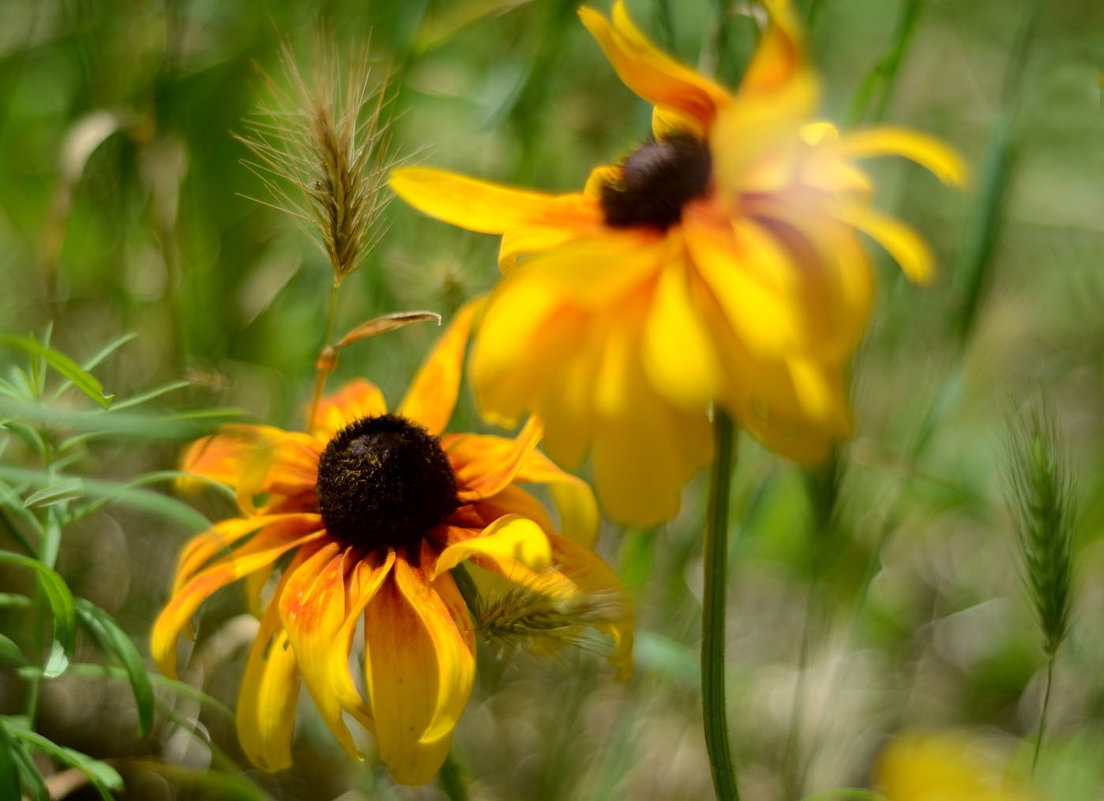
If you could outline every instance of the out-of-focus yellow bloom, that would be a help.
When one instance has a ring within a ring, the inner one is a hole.
[[[610,660],[624,679],[631,669],[632,628],[625,594],[612,570],[587,547],[597,533],[598,507],[587,485],[557,468],[536,449],[542,426],[533,418],[514,439],[486,435],[441,433],[453,411],[473,308],[464,309],[420,371],[395,414],[388,414],[380,390],[365,380],[356,381],[321,403],[307,434],[260,426],[234,426],[194,444],[185,456],[184,470],[234,487],[242,513],[191,539],[180,555],[170,599],[154,624],[150,647],[155,662],[166,675],[175,676],[177,640],[202,602],[219,589],[242,578],[261,622],[245,668],[236,717],[241,746],[252,762],[271,772],[291,765],[290,750],[300,678],[335,738],[353,755],[359,752],[345,720],[347,715],[375,734],[382,759],[398,782],[417,785],[432,780],[447,754],[453,730],[470,694],[475,670],[474,624],[449,569],[466,560],[534,593],[567,600],[588,595],[616,599],[620,616],[589,623],[615,640]],[[521,484],[544,483],[560,508],[562,536],[541,505]],[[349,665],[354,636],[361,625],[364,633],[363,692],[354,682]],[[281,576],[266,606],[261,601],[263,587],[275,568]]]
[[[1031,801],[1036,798],[1007,774],[1002,760],[984,748],[977,740],[964,734],[954,733],[928,734],[913,733],[898,736],[883,750],[876,767],[876,788],[890,801]]]
[[[643,525],[671,517],[678,509],[678,490],[712,455],[706,408],[715,401],[769,447],[802,463],[823,460],[833,442],[851,431],[844,371],[865,327],[872,296],[872,270],[857,234],[864,233],[885,247],[912,280],[925,283],[932,275],[931,253],[916,232],[870,206],[874,186],[855,161],[893,153],[918,161],[951,184],[963,178],[960,162],[946,147],[921,133],[883,127],[842,135],[830,123],[813,121],[818,92],[795,17],[782,2],[768,2],[769,23],[741,84],[734,94],[661,52],[637,29],[618,0],[609,19],[586,7],[579,14],[626,85],[654,106],[653,137],[615,166],[597,167],[581,193],[556,195],[513,189],[423,167],[395,171],[391,185],[402,198],[428,214],[475,231],[503,235],[499,259],[505,277],[489,298],[473,352],[471,374],[482,413],[507,427],[534,410],[547,424],[545,448],[559,462],[574,467],[592,447],[598,494],[611,517]]]

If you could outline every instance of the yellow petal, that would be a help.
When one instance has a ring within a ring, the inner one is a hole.
[[[600,517],[596,499],[589,485],[581,479],[562,470],[537,449],[530,453],[515,477],[515,481],[522,483],[539,483],[547,485],[558,510],[560,520],[559,529],[562,534],[586,546],[592,546],[597,537],[600,523]]]
[[[433,577],[439,576],[451,568],[477,554],[494,561],[507,560],[518,562],[534,570],[540,570],[547,566],[551,558],[548,539],[544,531],[534,521],[515,515],[508,515],[495,521],[476,537],[457,542],[446,547],[439,557]]]
[[[693,264],[711,290],[729,324],[750,350],[758,353],[776,355],[799,346],[804,338],[796,273],[786,253],[751,220],[739,220],[734,224],[726,220],[720,226],[694,214],[687,214],[684,221],[685,238]]]
[[[319,448],[309,436],[265,426],[242,426],[225,426],[220,433],[194,442],[186,452],[181,465],[181,471],[195,474],[240,489],[244,473],[248,472],[245,492],[250,494],[246,505],[252,506],[252,495],[262,493],[284,497],[297,495],[314,486]],[[185,479],[184,488],[196,487]]]
[[[280,617],[296,655],[304,684],[328,728],[341,745],[353,756],[359,756],[359,752],[343,719],[342,711],[348,711],[362,720],[371,718],[370,709],[362,702],[346,710],[342,702],[350,700],[348,693],[339,696],[330,667],[335,663],[342,664],[350,687],[352,678],[348,676],[348,645],[339,635],[349,617],[358,615],[360,611],[347,609],[347,589],[350,571],[356,566],[350,563],[347,546],[332,541],[291,570],[278,600]]]
[[[467,302],[459,309],[445,332],[438,340],[412,381],[404,398],[398,408],[398,413],[423,425],[432,434],[436,435],[443,431],[451,416],[458,395],[464,354],[473,317],[481,306],[482,300]]]
[[[644,327],[643,338],[643,360],[645,369],[653,386],[672,403],[690,409],[704,409],[716,395],[721,385],[721,368],[717,354],[691,298],[685,259],[681,253],[668,259],[660,277]]]
[[[645,376],[640,351],[639,318],[628,314],[620,327],[611,331],[606,340],[599,382],[595,388],[598,419],[593,448],[596,489],[602,506],[610,518],[629,525],[653,525],[674,516],[679,509],[681,487],[710,460],[711,442],[705,408],[691,412],[681,411],[660,396]]]
[[[945,183],[959,187],[966,181],[967,171],[961,159],[951,148],[934,138],[922,133],[902,128],[882,127],[848,133],[831,147],[834,154],[843,159],[858,159],[886,155],[900,155],[925,167]]]
[[[408,785],[423,785],[434,777],[448,753],[452,731],[470,695],[474,674],[474,635],[470,618],[451,576],[444,572],[431,586],[420,571],[401,558],[365,610],[366,675],[381,758],[397,782]]]
[[[317,529],[321,524],[318,515],[295,515],[269,525],[254,536],[248,543],[194,576],[172,596],[155,621],[150,640],[151,655],[161,672],[173,679],[176,674],[176,644],[178,637],[202,602],[220,588],[274,562],[285,553],[326,536],[326,531]]]
[[[853,226],[880,244],[898,264],[909,280],[921,285],[930,283],[934,273],[934,260],[930,250],[922,238],[910,227],[869,207],[838,201],[831,204],[831,213],[842,222]]]
[[[742,97],[754,95],[778,95],[796,80],[802,80],[802,74],[808,71],[804,50],[803,37],[799,21],[789,6],[788,0],[768,0],[763,3],[769,15],[768,25],[745,72],[738,93]]]
[[[462,503],[492,496],[499,492],[514,480],[515,475],[528,456],[536,447],[543,433],[543,426],[537,418],[531,416],[516,438],[469,434],[453,435],[446,438],[442,444],[452,466],[456,478],[457,496]]]
[[[513,188],[430,168],[405,168],[392,172],[390,187],[402,198],[420,211],[457,226],[482,233],[501,234],[523,227],[531,226],[562,229],[580,228],[589,230],[600,218],[600,211],[593,199],[580,194],[555,195]]]
[[[323,444],[335,436],[340,430],[361,419],[378,416],[386,413],[387,407],[381,391],[372,383],[364,379],[355,379],[345,385],[339,392],[321,399],[318,405],[314,422],[311,428],[312,432]]]
[[[274,601],[266,610],[248,656],[239,694],[235,718],[238,736],[244,752],[251,762],[266,771],[273,772],[290,767],[292,763],[290,751],[300,685],[295,654],[280,623],[278,605]],[[278,584],[274,598],[278,598],[287,578],[308,553],[302,550]]]
[[[612,24],[596,11],[585,7],[578,9],[583,23],[594,37],[622,81],[638,95],[654,105],[671,109],[696,122],[703,130],[707,128],[719,108],[729,102],[729,95],[723,88],[662,52],[635,26],[629,17],[623,3],[619,1],[613,6]]]

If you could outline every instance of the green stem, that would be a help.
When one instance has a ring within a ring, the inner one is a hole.
[[[468,801],[467,789],[462,777],[462,771],[451,750],[447,755],[438,775],[438,781],[443,792],[450,801]]]
[[[784,798],[801,798],[804,771],[800,751],[801,740],[800,733],[803,725],[806,696],[806,677],[808,666],[810,637],[813,615],[818,595],[819,577],[817,574],[810,583],[806,599],[803,628],[798,660],[793,702],[786,746],[782,766],[784,790]]]
[[[331,353],[331,348],[335,324],[338,292],[341,284],[341,279],[335,276],[331,289],[328,314],[324,338],[324,344],[318,360],[316,375],[308,417],[308,430],[313,428],[318,406],[323,392],[327,376],[334,366],[329,361],[330,357],[336,359],[336,355]]]
[[[1052,685],[1053,671],[1055,660],[1055,653],[1048,654],[1048,661],[1044,697],[1040,717],[1035,740],[1031,771],[1033,777],[1041,751],[1041,747],[1044,737],[1045,725],[1048,711]]]
[[[704,545],[704,571],[701,670],[704,733],[717,801],[739,801],[735,767],[728,738],[725,691],[725,631],[727,556],[728,504],[734,455],[734,426],[727,414],[718,408],[714,410],[714,457],[709,494]]]

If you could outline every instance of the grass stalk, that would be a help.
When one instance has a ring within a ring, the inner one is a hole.
[[[728,508],[734,453],[734,423],[723,410],[714,409],[714,456],[708,502],[704,546],[704,577],[701,661],[702,702],[705,739],[717,801],[738,801],[737,776],[727,729],[727,709],[725,689],[725,638]]]

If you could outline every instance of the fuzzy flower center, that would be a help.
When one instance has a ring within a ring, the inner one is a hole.
[[[646,142],[630,154],[622,163],[620,180],[602,185],[600,200],[607,226],[618,227],[649,226],[665,230],[680,220],[683,206],[688,201],[705,193],[709,183],[711,168],[711,157],[706,143],[687,134],[677,134],[663,140]]]
[[[419,425],[401,416],[387,414],[360,420],[341,430],[328,444],[320,457],[316,487],[320,513],[330,534],[345,543],[370,548],[417,546],[428,531],[442,523],[458,506],[455,477],[449,461],[438,440]]]

